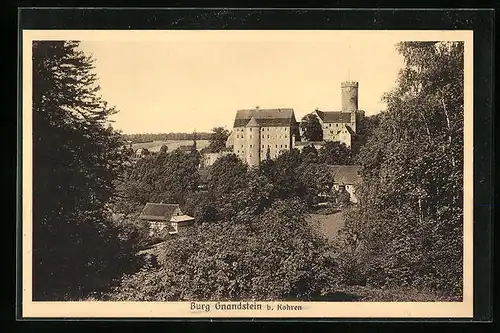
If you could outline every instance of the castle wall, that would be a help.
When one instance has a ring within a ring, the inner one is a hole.
[[[274,159],[274,158],[278,157],[281,152],[285,151],[289,151],[292,147],[292,131],[291,127],[283,126],[279,127],[262,127],[260,134],[260,140],[261,160],[265,160],[267,158],[267,154],[268,148],[270,153],[270,157]]]

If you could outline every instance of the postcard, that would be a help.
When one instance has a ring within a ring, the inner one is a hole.
[[[22,316],[28,318],[473,318],[473,31],[307,30],[23,30],[22,43]]]

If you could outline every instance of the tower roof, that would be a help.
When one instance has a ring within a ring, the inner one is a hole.
[[[255,117],[252,117],[248,123],[247,122],[246,127],[258,127],[260,126],[257,121]]]

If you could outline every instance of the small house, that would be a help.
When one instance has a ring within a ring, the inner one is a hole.
[[[360,172],[362,167],[358,165],[331,165],[330,167],[331,173],[333,177],[333,189],[338,190],[345,189],[349,194],[351,202],[356,203],[359,201],[355,193],[357,187],[361,184],[362,180]]]
[[[147,203],[139,216],[140,219],[149,223],[151,235],[158,234],[166,229],[170,235],[181,234],[188,228],[194,224],[194,218],[183,213],[178,204],[151,203]]]

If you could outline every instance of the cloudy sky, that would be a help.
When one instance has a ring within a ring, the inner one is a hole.
[[[215,126],[225,126],[231,128],[236,110],[258,106],[262,108],[294,108],[297,119],[317,108],[324,110],[338,110],[340,106],[340,83],[346,80],[359,81],[359,107],[369,115],[385,109],[380,97],[393,87],[399,70],[403,64],[401,56],[395,51],[395,45],[402,37],[381,32],[297,31],[165,31],[142,38],[140,32],[119,38],[104,38],[81,42],[82,49],[94,57],[102,95],[111,105],[115,105],[120,112],[113,117],[114,127],[126,133],[146,133],[208,131]]]

